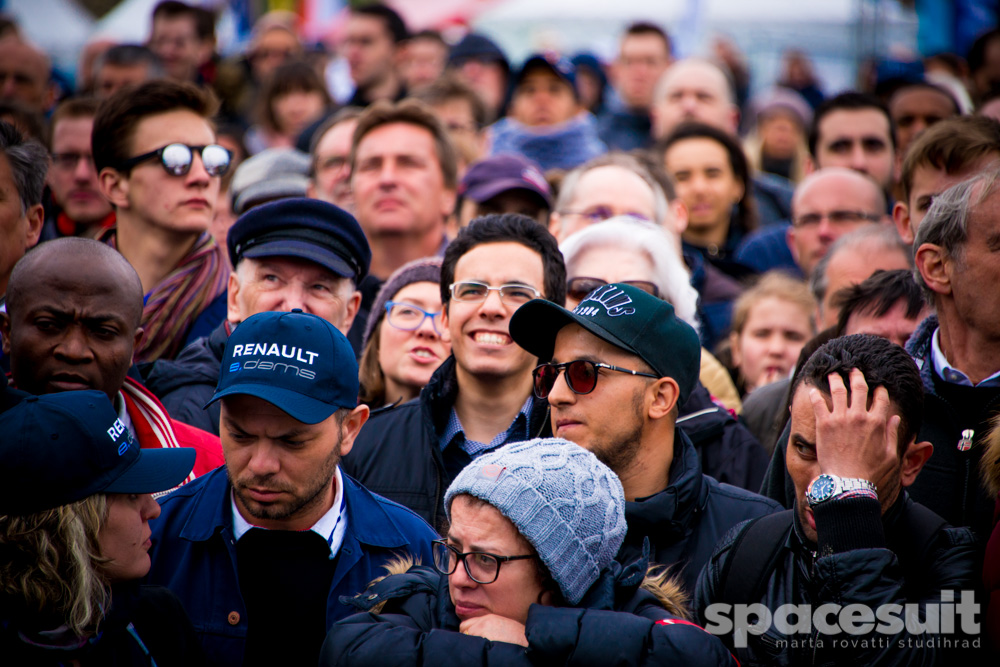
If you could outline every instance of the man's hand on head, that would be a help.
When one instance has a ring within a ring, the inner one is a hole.
[[[816,419],[816,454],[821,473],[833,474],[845,478],[860,478],[873,482],[879,490],[886,488],[892,473],[899,466],[898,445],[899,428],[901,419],[899,415],[890,415],[890,404],[887,389],[877,386],[872,393],[869,407],[869,388],[862,372],[852,368],[849,376],[851,391],[850,398],[840,375],[835,373],[828,376],[830,391],[829,403],[820,390],[813,387],[808,390]]]

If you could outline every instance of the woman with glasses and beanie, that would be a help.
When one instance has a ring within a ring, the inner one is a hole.
[[[648,570],[645,559],[623,568],[613,559],[625,536],[624,495],[619,479],[589,451],[562,439],[541,439],[512,443],[479,457],[458,475],[444,496],[450,527],[444,540],[435,541],[433,564],[400,563],[401,572],[376,581],[365,591],[345,602],[367,612],[339,621],[328,635],[321,654],[320,665],[528,665],[532,664],[613,665],[726,665],[735,664],[718,639],[683,618],[683,598],[664,570]]]
[[[360,401],[375,409],[390,404],[399,404],[416,398],[433,373],[450,354],[450,343],[442,338],[440,282],[441,261],[438,257],[412,261],[393,273],[380,290],[366,324],[362,355],[358,366],[361,386]]]
[[[26,397],[0,416],[0,468],[6,475],[0,489],[0,663],[7,665],[102,667],[153,665],[203,665],[204,656],[196,634],[179,600],[164,587],[138,585],[149,570],[150,520],[159,516],[160,507],[150,494],[168,490],[184,481],[194,465],[195,450],[187,448],[139,449],[107,397],[99,391],[77,391]]]

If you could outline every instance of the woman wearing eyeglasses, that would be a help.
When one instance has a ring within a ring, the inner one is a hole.
[[[440,283],[441,259],[418,259],[398,269],[386,282],[377,297],[367,323],[359,372],[361,387],[360,400],[373,409],[392,403],[402,403],[416,398],[433,373],[450,353],[450,343],[444,339],[440,322],[441,308]]]
[[[667,665],[735,665],[718,639],[682,618],[682,595],[664,573],[648,575],[645,560],[624,568],[613,560],[625,536],[624,495],[619,479],[589,451],[562,439],[546,439],[512,443],[483,455],[461,472],[444,495],[450,526],[445,539],[435,542],[434,564],[411,566],[407,572],[388,576],[347,602],[370,613],[357,614],[336,624],[328,635],[321,654],[320,665]]]

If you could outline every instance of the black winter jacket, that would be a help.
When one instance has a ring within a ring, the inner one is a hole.
[[[781,510],[780,504],[756,494],[727,484],[722,484],[703,474],[694,448],[687,436],[679,429],[675,429],[674,452],[667,489],[652,496],[626,504],[627,535],[616,559],[621,563],[632,563],[642,556],[644,541],[648,539],[651,549],[650,561],[658,564],[672,566],[674,575],[679,575],[686,592],[693,593],[699,572],[708,561],[719,540],[732,528],[743,521]]]
[[[321,652],[320,665],[377,666],[447,666],[488,665],[492,667],[543,665],[605,666],[658,665],[729,666],[735,663],[720,641],[700,628],[667,613],[650,593],[639,588],[647,564],[643,561],[623,570],[614,563],[606,570],[577,607],[547,607],[535,604],[530,607],[526,624],[528,647],[459,634],[460,622],[449,597],[447,577],[428,566],[416,567],[405,573],[387,577],[353,599],[341,598],[344,602],[365,610],[384,602],[381,612],[353,615],[333,625]]]
[[[951,385],[936,377],[931,352],[932,336],[938,325],[937,317],[932,315],[922,322],[907,343],[907,350],[918,364],[925,391],[924,414],[918,440],[931,442],[934,446],[933,453],[908,491],[914,500],[926,506],[954,526],[970,526],[984,545],[991,534],[995,496],[988,492],[980,479],[979,466],[984,447],[983,440],[990,429],[990,420],[1000,409],[1000,387],[967,387]],[[972,447],[963,452],[957,446],[962,437],[962,432],[968,429],[975,431]]]
[[[140,368],[145,386],[158,397],[172,418],[219,436],[221,404],[217,403],[205,408],[215,391],[219,376],[223,355],[228,337],[227,322],[222,322],[209,336],[198,339],[184,348],[175,360],[162,359]]]
[[[23,613],[10,618],[5,612],[0,618],[0,664],[12,666],[55,667],[77,663],[84,667],[135,667],[156,665],[160,667],[195,667],[207,663],[203,649],[179,599],[166,588],[129,582],[112,586],[112,608],[100,625],[99,635],[80,647],[74,649],[46,647],[44,637],[32,644],[19,637],[19,623],[24,623]]]
[[[849,504],[849,508],[828,506],[826,517],[817,506],[815,516],[821,539],[818,548],[805,540],[796,516],[760,600],[746,600],[744,604],[761,603],[773,614],[782,604],[807,605],[812,619],[821,605],[863,605],[875,613],[876,630],[861,634],[819,634],[817,623],[809,622],[810,632],[782,635],[773,624],[763,634],[745,633],[746,647],[736,648],[732,633],[719,634],[743,665],[954,665],[967,649],[928,643],[928,638],[973,639],[961,633],[961,617],[954,613],[954,626],[960,634],[925,634],[902,627],[886,635],[876,629],[886,621],[878,610],[882,604],[917,604],[923,622],[929,603],[941,602],[943,590],[953,591],[954,603],[962,602],[962,592],[978,589],[976,540],[969,528],[942,527],[921,555],[916,553],[906,529],[915,504],[904,493],[879,521],[880,508],[876,500],[861,499],[836,502]],[[723,616],[706,608],[722,601],[723,577],[739,534],[748,527],[744,524],[729,532],[700,576],[694,602],[701,623],[714,632]],[[787,621],[795,625],[803,618],[792,613]],[[836,625],[838,614],[833,612],[826,619]],[[745,575],[730,569],[729,577]],[[728,612],[724,617],[733,620],[736,613]],[[902,619],[902,606],[894,618]],[[982,621],[977,609],[976,623]]]
[[[456,476],[472,459],[462,450],[452,444],[443,452],[438,444],[445,429],[458,392],[454,357],[449,357],[437,370],[418,398],[398,406],[391,406],[375,411],[361,430],[350,453],[342,460],[343,470],[371,491],[408,507],[426,520],[435,528],[440,528],[444,518],[443,501],[445,491]],[[529,438],[551,436],[547,402],[536,398],[528,422]]]
[[[679,406],[679,416],[677,423],[692,441],[698,454],[703,472],[718,481],[756,492],[760,488],[769,460],[768,454],[748,428],[723,408],[714,403],[707,389],[699,381],[685,403]]]

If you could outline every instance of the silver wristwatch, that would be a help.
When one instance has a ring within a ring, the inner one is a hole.
[[[824,473],[815,478],[810,484],[805,494],[806,499],[810,507],[824,502],[851,491],[864,490],[878,493],[875,484],[868,480],[853,478],[843,478],[833,475]]]

